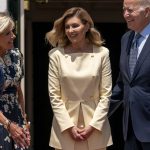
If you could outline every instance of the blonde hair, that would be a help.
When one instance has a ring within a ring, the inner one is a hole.
[[[14,21],[13,20],[9,15],[8,13],[0,13],[0,34],[4,33],[9,27],[10,27],[14,28],[15,24],[14,26]]]
[[[53,29],[47,33],[46,34],[46,39],[53,47],[60,46],[60,47],[67,46],[70,42],[65,33],[65,23],[66,19],[70,18],[75,16],[79,18],[82,22],[84,24],[88,23],[89,25],[89,29],[86,34],[86,38],[93,44],[99,46],[101,46],[102,45],[104,41],[102,40],[100,32],[99,32],[94,28],[94,24],[92,19],[88,13],[87,11],[80,7],[75,7],[68,9],[63,15],[63,16],[56,20],[54,23]]]

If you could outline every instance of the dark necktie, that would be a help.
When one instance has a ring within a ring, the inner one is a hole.
[[[138,33],[137,33],[134,39],[130,50],[129,63],[130,73],[132,77],[134,70],[137,60],[138,50],[139,42],[139,38],[142,36]]]

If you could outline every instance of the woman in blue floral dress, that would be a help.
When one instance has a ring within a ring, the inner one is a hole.
[[[29,130],[26,126],[25,111],[25,107],[21,86],[21,80],[23,76],[23,67],[22,56],[21,52],[13,47],[13,42],[15,38],[15,36],[13,32],[14,26],[14,22],[10,16],[9,15],[0,13],[0,150],[19,150],[28,149],[28,148],[30,144],[30,135]]]

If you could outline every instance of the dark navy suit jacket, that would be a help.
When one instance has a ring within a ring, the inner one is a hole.
[[[112,100],[123,100],[124,111],[123,116],[123,132],[124,138],[126,141],[128,128],[129,112],[130,111],[133,129],[136,136],[139,141],[144,142],[150,142],[150,35],[148,38],[145,44],[139,57],[133,74],[131,78],[129,67],[129,54],[132,41],[134,36],[134,32],[133,31],[129,31],[123,35],[121,42],[121,46],[120,67],[120,73],[118,78],[117,83],[113,90],[112,96]]]

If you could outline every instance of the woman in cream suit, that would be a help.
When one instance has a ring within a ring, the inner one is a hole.
[[[109,53],[108,49],[102,46],[103,42],[101,39],[100,33],[94,28],[94,24],[92,20],[87,11],[79,7],[73,7],[65,12],[62,17],[55,21],[54,25],[52,30],[46,34],[46,38],[49,42],[54,48],[49,52],[49,60],[48,83],[49,93],[51,105],[54,113],[53,122],[50,139],[50,146],[56,149],[69,150],[106,150],[106,147],[112,144],[110,128],[107,116],[109,105],[109,98],[111,94],[112,81],[111,78],[111,70],[110,66]]]

